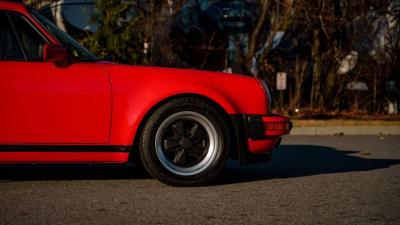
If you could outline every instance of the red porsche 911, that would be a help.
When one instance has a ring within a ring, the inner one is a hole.
[[[0,164],[41,163],[126,163],[130,161],[139,161],[152,176],[167,184],[181,186],[203,185],[215,179],[222,171],[228,158],[237,159],[242,164],[269,161],[272,149],[278,146],[282,136],[289,133],[292,126],[290,120],[286,117],[270,114],[271,97],[267,84],[263,81],[245,76],[202,71],[121,65],[99,60],[95,56],[33,9],[23,4],[1,1],[0,6]]]

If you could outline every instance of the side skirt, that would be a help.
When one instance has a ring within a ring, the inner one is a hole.
[[[101,146],[0,146],[0,164],[14,164],[37,163],[49,163],[53,164],[62,163],[127,163],[129,156],[129,147]]]

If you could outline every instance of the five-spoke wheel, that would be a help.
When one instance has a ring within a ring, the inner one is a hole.
[[[141,136],[140,151],[143,164],[150,174],[163,182],[174,185],[200,185],[208,182],[215,178],[221,171],[224,166],[228,156],[228,131],[223,118],[217,110],[207,102],[203,100],[195,98],[184,98],[174,100],[164,105],[154,112],[146,124]]]
[[[165,168],[174,173],[185,176],[197,174],[201,172],[208,167],[215,157],[218,144],[218,135],[216,130],[210,120],[198,113],[191,111],[182,111],[174,114],[165,119],[158,129],[155,140],[156,152],[158,157]]]

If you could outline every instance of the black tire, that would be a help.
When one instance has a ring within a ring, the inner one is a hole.
[[[204,100],[198,98],[188,97],[175,99],[163,105],[154,112],[146,122],[140,137],[139,146],[141,160],[146,170],[155,178],[164,183],[175,186],[197,186],[209,184],[212,181],[222,172],[229,155],[229,131],[222,116],[211,104]]]

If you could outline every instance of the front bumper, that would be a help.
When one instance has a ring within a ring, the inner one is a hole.
[[[231,117],[234,123],[236,136],[236,145],[238,148],[238,158],[241,164],[246,164],[269,161],[271,158],[271,151],[275,148],[279,146],[282,136],[290,133],[292,127],[292,123],[289,118],[273,114],[267,115],[235,115]]]

